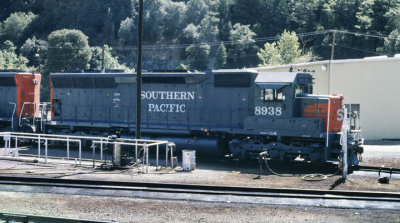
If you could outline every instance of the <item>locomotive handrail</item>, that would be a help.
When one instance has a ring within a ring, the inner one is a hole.
[[[40,134],[30,133],[4,132],[0,132],[0,136],[9,136],[8,142],[5,147],[7,149],[11,149],[11,138],[15,138],[15,149],[17,149],[18,138],[30,139],[34,139],[38,140],[38,158],[40,158],[40,144],[42,140],[45,140],[45,163],[47,163],[47,159],[48,141],[67,141],[67,157],[69,160],[69,142],[77,142],[79,145],[79,166],[81,166],[81,161],[82,139],[93,139],[92,143],[96,144],[100,144],[100,153],[101,161],[103,158],[103,144],[135,145],[136,161],[138,157],[137,152],[139,145],[146,149],[152,146],[157,146],[157,167],[158,165],[158,158],[159,146],[165,144],[166,146],[166,167],[168,164],[168,153],[170,150],[171,156],[171,165],[173,165],[173,147],[176,145],[166,140],[157,140],[135,139],[119,138],[123,141],[109,141],[109,138],[99,137],[60,135]],[[146,154],[147,166],[148,164],[148,151],[147,149]],[[96,150],[93,146],[93,152]],[[94,162],[94,155],[93,157],[93,164]]]
[[[102,151],[103,147],[103,144],[122,145],[131,146],[135,146],[135,157],[136,163],[138,160],[138,148],[139,146],[144,150],[143,153],[144,158],[142,162],[143,162],[142,168],[142,172],[144,172],[144,169],[146,165],[146,173],[148,173],[149,159],[149,147],[154,146],[156,146],[156,168],[158,168],[159,160],[159,146],[165,144],[166,158],[165,156],[166,161],[165,164],[167,168],[168,164],[168,154],[170,151],[171,166],[172,170],[174,165],[173,160],[173,147],[175,147],[175,144],[168,141],[162,140],[154,140],[156,141],[148,145],[145,141],[144,143],[145,140],[138,139],[133,143],[126,142],[112,141],[98,141],[96,140],[92,141],[93,157],[93,167],[95,167],[95,160],[94,156],[95,152],[95,144],[100,144],[100,148]],[[114,146],[114,154],[116,149]]]
[[[109,138],[107,137],[85,136],[71,135],[63,135],[45,134],[28,133],[16,132],[0,132],[0,135],[6,135],[10,134],[19,135],[27,135],[34,136],[39,135],[45,137],[51,137],[66,138],[85,139],[105,140],[109,140]],[[140,141],[147,142],[152,142],[157,143],[155,142],[160,142],[160,140],[141,139],[140,139]],[[138,139],[120,138],[123,139],[125,141],[139,141]]]
[[[14,106],[13,112],[11,118],[11,128],[13,132],[14,124],[14,120],[13,120],[16,110],[16,103],[14,102],[9,102],[9,104],[13,104]]]
[[[43,124],[44,110],[47,110],[47,105],[50,105],[50,103],[49,103],[43,102],[45,103],[39,103],[39,110],[41,105],[42,106],[41,113],[41,130],[43,130]],[[47,121],[48,116],[47,115],[48,115],[46,111],[46,117],[45,120]]]
[[[81,166],[81,161],[82,153],[81,155],[82,149],[82,144],[81,140],[77,139],[67,139],[52,137],[51,136],[47,137],[43,137],[42,138],[40,134],[32,134],[22,135],[17,133],[11,132],[1,132],[0,135],[7,136],[9,137],[8,142],[9,140],[8,144],[6,141],[6,148],[4,149],[10,149],[11,147],[11,138],[15,138],[15,148],[17,151],[18,142],[18,138],[27,139],[34,139],[38,140],[38,158],[40,158],[40,150],[41,152],[40,146],[41,140],[45,140],[45,163],[47,163],[48,145],[48,141],[66,141],[68,144],[71,140],[73,142],[77,142],[79,146],[79,166]],[[67,149],[69,148],[68,146]]]
[[[36,103],[30,102],[24,102],[20,113],[19,120],[19,125],[21,128],[21,122],[22,116],[24,109],[24,108],[26,104],[30,105],[28,104],[33,104],[34,106],[34,111],[36,114]],[[34,113],[33,123],[34,124],[35,119],[35,115]],[[28,113],[29,111],[29,106],[28,108]]]
[[[35,125],[36,116],[37,110],[37,105],[40,110],[40,106],[43,106],[45,109],[49,103],[40,103],[28,102],[24,102],[20,113],[19,120],[19,124],[17,125],[21,126],[22,114],[24,110],[25,105],[30,105],[30,104],[34,105],[34,109],[33,122],[32,124]],[[41,128],[43,128],[43,119],[41,119]],[[41,117],[43,117],[43,108],[41,112]],[[28,108],[29,110],[29,107]]]

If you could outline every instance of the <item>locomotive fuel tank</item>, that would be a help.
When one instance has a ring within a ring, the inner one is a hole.
[[[162,140],[166,140],[175,143],[177,151],[188,150],[196,150],[197,155],[212,156],[222,156],[225,154],[226,150],[226,145],[222,139],[215,138],[195,137],[158,137],[153,139]]]

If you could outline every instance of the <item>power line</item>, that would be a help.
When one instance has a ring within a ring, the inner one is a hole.
[[[372,54],[378,55],[379,53],[375,51],[370,50],[356,47],[348,45],[342,44],[335,44],[335,45],[340,47],[345,48],[356,50],[369,53],[374,53]]]
[[[281,36],[271,36],[269,37],[254,38],[252,41],[236,41],[232,40],[224,41],[202,42],[196,43],[169,44],[163,45],[144,45],[142,50],[175,49],[182,49],[186,48],[190,46],[195,47],[199,47],[205,44],[210,46],[218,46],[222,43],[225,45],[230,45],[249,44],[262,42],[273,41],[281,40]],[[310,32],[301,33],[295,34],[299,37],[303,37],[319,35],[327,34],[335,32],[345,34],[367,37],[378,38],[382,39],[399,40],[400,42],[400,36],[396,38],[394,37],[390,37],[386,35],[376,34],[372,34],[342,30],[328,29],[330,30],[321,30]],[[113,49],[116,50],[137,50],[137,46],[114,46]],[[47,46],[48,49],[68,49],[75,50],[84,49],[81,47],[63,47],[59,46],[57,47],[51,47]],[[97,45],[91,48],[99,48]],[[34,46],[38,48],[44,46]]]
[[[386,35],[376,34],[371,34],[358,32],[354,32],[342,30],[334,30],[337,32],[346,34],[350,34],[358,36],[370,37],[377,38],[385,39],[398,40],[400,41],[400,37],[399,35],[396,39],[396,37],[390,37]]]
[[[397,53],[395,52],[387,51],[387,50],[380,52],[382,53],[378,52],[377,52],[372,49],[362,48],[350,45],[342,44],[335,44],[335,45],[340,47],[345,48],[351,49],[364,52],[371,53],[376,55],[387,54],[391,54],[393,55]]]

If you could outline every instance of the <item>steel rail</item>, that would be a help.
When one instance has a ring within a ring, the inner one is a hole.
[[[400,174],[400,168],[385,167],[373,166],[357,166],[353,169],[358,171],[358,170],[374,172],[389,173],[396,174]]]
[[[105,222],[109,222],[107,221],[90,220],[78,219],[66,218],[49,216],[35,215],[24,214],[16,213],[0,213],[0,220],[4,220],[6,222],[30,222],[34,223],[39,222],[43,223],[44,222],[48,222],[69,223],[93,223],[98,222],[100,223]]]
[[[229,195],[255,197],[269,197],[292,198],[319,199],[329,199],[334,200],[343,199],[348,200],[371,201],[400,202],[400,192],[386,192],[364,191],[327,190],[303,189],[279,188],[246,187],[234,186],[205,185],[195,184],[154,183],[138,182],[127,182],[111,181],[89,180],[65,179],[28,177],[0,176],[0,184],[9,185],[39,186],[73,188],[85,189],[127,191],[159,192],[160,193],[179,193],[207,195]]]

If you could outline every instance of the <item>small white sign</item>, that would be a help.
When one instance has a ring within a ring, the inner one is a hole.
[[[4,141],[9,141],[10,139],[10,135],[4,135],[3,138]]]

